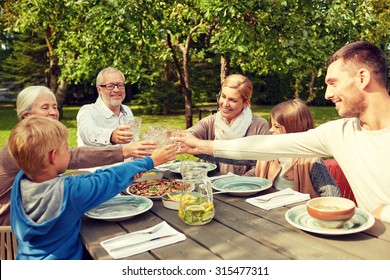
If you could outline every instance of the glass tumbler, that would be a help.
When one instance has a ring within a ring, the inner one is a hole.
[[[141,117],[129,116],[125,116],[121,118],[120,124],[128,125],[130,126],[130,130],[133,134],[133,141],[131,142],[138,142],[140,139],[141,126],[142,122],[142,118]]]

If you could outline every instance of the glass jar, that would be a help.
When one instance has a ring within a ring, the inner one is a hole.
[[[183,161],[180,167],[180,172],[182,176],[182,193],[178,213],[179,217],[186,223],[190,225],[202,225],[211,221],[215,214],[215,210],[213,202],[212,185],[210,180],[207,176],[207,168],[200,166],[196,161]]]

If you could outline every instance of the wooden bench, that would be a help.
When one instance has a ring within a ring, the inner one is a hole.
[[[217,106],[204,106],[200,107],[197,107],[199,116],[199,120],[203,119],[202,118],[202,113],[204,112],[208,112],[210,116],[211,115],[217,112],[218,108]]]

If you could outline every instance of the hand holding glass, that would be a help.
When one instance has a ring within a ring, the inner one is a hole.
[[[120,124],[124,125],[128,125],[130,126],[130,130],[133,134],[133,142],[138,142],[140,139],[141,126],[142,122],[142,118],[138,117],[130,116],[123,116],[120,120]]]

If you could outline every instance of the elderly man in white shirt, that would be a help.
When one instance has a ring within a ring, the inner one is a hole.
[[[129,144],[133,139],[133,134],[129,129],[129,125],[120,125],[120,119],[124,116],[132,117],[133,114],[130,108],[122,103],[125,97],[125,76],[118,68],[108,67],[100,71],[96,80],[96,85],[99,96],[95,103],[82,106],[77,115],[77,140],[78,146],[103,146],[119,144]]]

